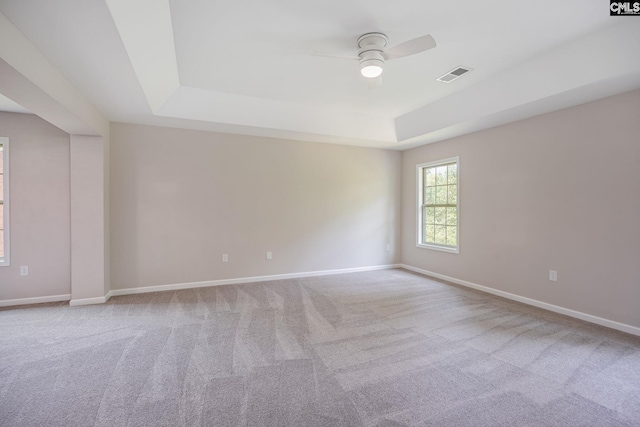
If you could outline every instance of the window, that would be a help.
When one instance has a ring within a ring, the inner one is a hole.
[[[459,158],[455,157],[435,162],[431,162],[417,165],[418,185],[418,231],[417,246],[425,248],[455,253],[459,253]]]
[[[9,170],[9,142],[8,138],[0,137],[0,266],[9,266],[9,178],[8,174]]]

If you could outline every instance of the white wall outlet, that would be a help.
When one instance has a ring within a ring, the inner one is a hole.
[[[224,263],[229,261],[229,259],[228,254],[222,254],[222,262]]]
[[[386,251],[389,252],[391,251],[391,246],[390,244],[386,244]]]
[[[549,280],[554,282],[558,280],[557,277],[557,271],[553,270],[549,270]]]
[[[28,266],[21,266],[20,269],[20,276],[28,276],[29,272],[28,270]]]
[[[272,260],[272,253],[271,251],[267,251],[266,254],[266,259],[268,260]]]

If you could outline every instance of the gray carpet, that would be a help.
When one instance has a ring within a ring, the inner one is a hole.
[[[70,307],[63,303],[12,308],[0,310],[0,425],[5,426],[362,426],[640,426],[640,339],[635,337],[400,270],[380,271],[117,297],[103,305]]]

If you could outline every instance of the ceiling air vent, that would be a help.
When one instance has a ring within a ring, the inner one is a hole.
[[[449,83],[457,79],[472,70],[468,67],[457,67],[452,70],[441,76],[436,79],[438,81],[446,83]]]

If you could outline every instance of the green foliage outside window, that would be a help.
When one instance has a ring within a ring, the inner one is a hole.
[[[457,246],[458,217],[457,203],[458,199],[457,162],[422,168],[423,177],[422,214],[423,225],[421,238],[422,243],[453,247]]]

